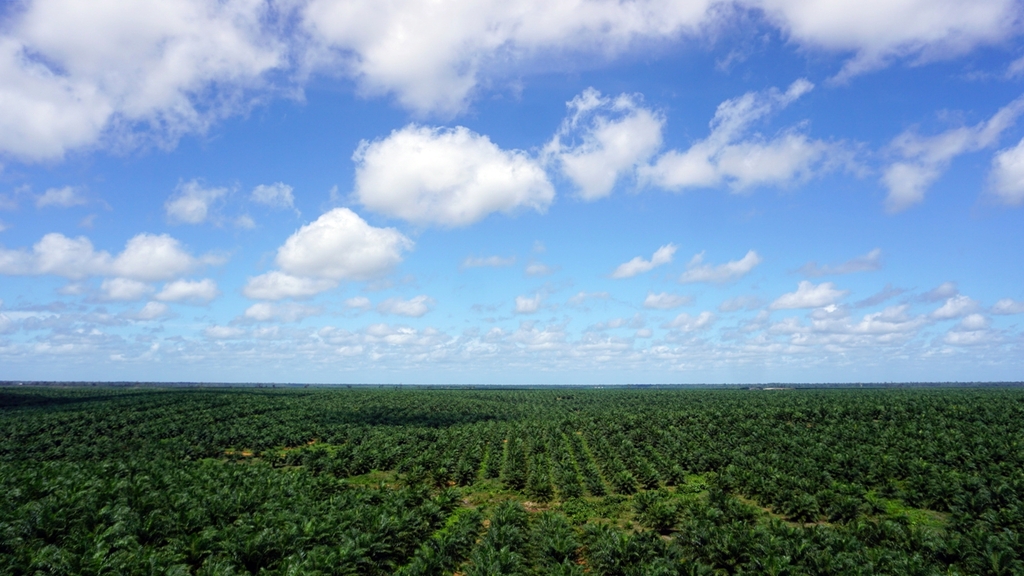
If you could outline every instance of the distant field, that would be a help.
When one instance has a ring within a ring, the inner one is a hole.
[[[1024,389],[852,390],[502,390],[35,388],[0,388],[0,526],[0,573],[7,574],[609,574],[1024,574]]]

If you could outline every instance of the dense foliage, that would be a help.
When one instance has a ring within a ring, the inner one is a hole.
[[[1024,390],[818,390],[748,391],[642,390],[120,389],[100,388],[0,388],[0,529],[0,573],[9,574],[498,574],[1022,574],[1024,568]]]

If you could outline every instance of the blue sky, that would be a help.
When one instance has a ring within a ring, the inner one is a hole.
[[[1021,380],[1024,371],[1024,7],[1011,0],[833,0],[448,2],[293,0],[91,2],[28,0],[0,8],[0,379],[420,383],[840,382]]]

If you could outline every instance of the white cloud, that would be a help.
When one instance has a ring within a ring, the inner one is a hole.
[[[520,314],[528,314],[533,313],[539,310],[543,298],[541,294],[535,294],[533,297],[517,296],[515,300],[515,313]]]
[[[134,314],[134,319],[146,321],[147,320],[152,320],[167,316],[170,314],[169,307],[163,303],[150,301],[143,308]]]
[[[964,295],[957,295],[947,299],[942,306],[931,313],[931,317],[937,320],[944,320],[958,318],[965,316],[972,313],[980,308],[977,302],[970,298]]]
[[[1000,201],[1006,204],[1015,206],[1024,204],[1024,138],[1015,147],[1002,150],[997,153],[992,162],[991,178],[993,190]]]
[[[880,312],[865,315],[859,323],[850,327],[850,331],[857,333],[878,335],[901,334],[913,332],[925,324],[926,320],[922,317],[913,317],[908,314],[909,305],[900,305],[887,308]]]
[[[550,275],[556,271],[556,269],[539,262],[532,262],[528,265],[527,265],[524,271],[527,276],[534,277]]]
[[[956,282],[947,281],[921,296],[922,299],[927,302],[933,302],[950,298],[959,294],[958,288]]]
[[[220,292],[215,281],[211,279],[196,280],[198,281],[180,280],[176,280],[165,285],[161,291],[154,298],[161,301],[180,302],[187,301],[199,303],[204,303],[212,301],[219,296]]]
[[[672,294],[662,292],[657,294],[653,293],[648,293],[643,303],[643,308],[665,310],[672,309],[690,304],[694,300],[691,296]]]
[[[564,122],[557,133],[545,148],[545,155],[557,162],[563,172],[576,186],[582,199],[593,200],[609,195],[620,178],[648,160],[661,146],[664,120],[660,115],[638,105],[638,97],[624,94],[614,98],[602,97],[600,92],[593,88],[589,88],[567,104],[571,114]]]
[[[255,228],[256,224],[255,220],[249,215],[243,214],[234,219],[234,223],[235,227],[250,230]]]
[[[956,329],[960,331],[973,331],[986,329],[990,324],[990,319],[980,314],[972,313],[963,318],[957,325]]]
[[[683,283],[707,282],[716,283],[723,283],[735,280],[747,274],[763,260],[754,250],[750,250],[741,260],[731,261],[717,266],[703,263],[704,252],[696,254],[689,263],[686,270],[678,280]]]
[[[500,256],[496,256],[479,257],[469,256],[463,261],[460,267],[464,269],[482,267],[505,267],[512,266],[516,261],[515,256],[505,257]]]
[[[211,258],[196,259],[183,249],[179,241],[167,235],[140,234],[130,239],[121,253],[115,258],[105,251],[95,251],[89,239],[83,236],[72,239],[57,233],[51,233],[44,236],[30,251],[0,249],[0,274],[17,275],[55,275],[77,280],[90,276],[100,276],[107,275],[149,282],[172,279],[194,269]]]
[[[944,343],[954,346],[975,346],[987,343],[992,340],[992,336],[989,330],[962,331],[954,328],[949,331],[943,338]]]
[[[249,278],[242,291],[247,298],[265,300],[278,300],[286,298],[307,298],[331,289],[337,286],[337,282],[329,279],[319,279],[293,276],[279,271],[272,271],[258,276]]]
[[[124,250],[113,262],[113,269],[118,275],[148,281],[168,280],[186,273],[198,267],[201,262],[183,250],[179,241],[168,235],[139,234],[128,241]]]
[[[829,275],[840,275],[878,270],[882,268],[881,259],[881,250],[877,248],[864,255],[856,257],[841,264],[835,265],[826,265],[820,266],[815,262],[809,262],[800,268],[799,272],[808,277],[815,277]]]
[[[302,227],[286,240],[277,252],[276,263],[286,274],[333,280],[368,280],[378,278],[386,274],[402,260],[402,252],[412,248],[413,242],[393,228],[378,228],[371,226],[348,208],[336,208],[322,215],[315,221]]]
[[[246,334],[246,330],[236,327],[215,325],[207,327],[202,331],[207,338],[221,340],[243,338]]]
[[[165,202],[165,209],[168,219],[172,222],[178,223],[199,224],[207,220],[212,204],[218,199],[227,194],[227,188],[206,188],[197,180],[193,180],[181,184],[177,187],[175,193]]]
[[[588,300],[607,300],[610,298],[610,294],[606,292],[597,292],[589,293],[584,291],[580,291],[575,295],[571,297],[567,300],[567,304],[571,306],[579,306],[583,304]]]
[[[392,298],[385,300],[378,304],[377,310],[384,314],[390,314],[416,318],[421,317],[430,311],[435,304],[435,300],[425,295],[419,295],[408,300],[404,300],[400,298]]]
[[[0,273],[11,275],[42,275],[51,274],[73,279],[80,279],[109,271],[112,259],[109,253],[94,251],[92,243],[84,236],[73,239],[58,233],[51,233],[43,236],[41,240],[33,246],[32,251],[0,249]]]
[[[30,160],[59,158],[69,150],[109,144],[122,147],[154,142],[170,147],[182,134],[205,131],[216,120],[248,108],[261,91],[280,92],[273,82],[296,83],[320,73],[351,78],[363,95],[393,94],[400,104],[420,114],[450,115],[463,111],[480,86],[503,86],[536,70],[578,69],[581,61],[588,67],[662,43],[703,36],[738,19],[765,20],[800,48],[852,56],[839,76],[843,78],[882,66],[900,57],[918,62],[964,53],[982,45],[1003,42],[1018,31],[1021,7],[1013,0],[910,0],[878,2],[867,8],[855,1],[811,2],[800,0],[695,0],[686,2],[595,0],[455,1],[442,3],[408,0],[383,3],[371,0],[277,2],[268,0],[161,0],[81,4],[72,0],[27,0],[5,14],[0,54],[0,153]]]
[[[252,201],[272,207],[294,209],[294,203],[293,188],[281,182],[277,182],[269,185],[258,185],[252,191],[250,197]]]
[[[477,134],[463,127],[447,129],[410,125],[393,132],[386,138],[371,142],[363,141],[353,156],[356,166],[355,194],[360,203],[371,210],[419,224],[435,224],[443,226],[465,226],[476,222],[495,212],[509,213],[526,208],[544,212],[554,199],[554,190],[538,162],[523,152],[502,150],[485,136]]]
[[[420,113],[437,112],[451,114],[462,110],[480,84],[490,84],[538,63],[548,70],[553,65],[571,66],[572,56],[581,56],[587,62],[604,60],[644,48],[656,42],[703,35],[708,28],[720,27],[737,14],[766,20],[801,48],[852,56],[838,76],[842,79],[883,66],[900,57],[924,61],[968,52],[976,47],[999,42],[1014,35],[1021,11],[1013,0],[911,0],[876,2],[867,7],[853,0],[810,2],[803,0],[699,0],[687,2],[646,2],[602,0],[527,0],[511,4],[494,0],[436,3],[408,0],[391,2],[314,0],[301,5],[301,23],[317,48],[310,57],[312,67],[341,69],[357,80],[364,93],[392,93],[402,105]]]
[[[87,200],[78,188],[70,186],[66,186],[59,188],[52,188],[48,189],[41,195],[36,198],[35,204],[37,208],[49,207],[51,206],[65,208],[87,204]]]
[[[815,308],[828,306],[833,304],[848,294],[848,290],[838,290],[833,283],[827,282],[816,285],[808,281],[800,281],[797,291],[782,295],[771,304],[771,309],[775,310],[786,309]]]
[[[320,57],[340,61],[360,83],[364,91],[372,93],[393,93],[403,106],[421,112],[453,113],[462,110],[478,83],[489,75],[501,76],[546,53],[583,52],[612,56],[630,49],[635,42],[645,39],[670,39],[701,24],[706,19],[710,1],[685,2],[548,1],[532,0],[512,4],[497,1],[432,3],[410,0],[382,4],[370,1],[335,2],[330,0],[312,0],[303,8],[303,24],[312,37],[328,51]]]
[[[620,328],[641,329],[645,326],[646,322],[644,318],[639,314],[635,314],[632,318],[615,318],[605,322],[600,322],[587,327],[585,331],[592,332],[600,332]]]
[[[856,0],[832,0],[817,2],[798,0],[744,0],[743,4],[764,9],[768,20],[776,24],[795,42],[807,48],[819,48],[838,53],[853,53],[854,57],[845,64],[837,79],[841,81],[854,75],[883,67],[896,58],[913,57],[919,62],[961,54],[981,45],[996,44],[1014,34],[1021,15],[1020,7],[1012,0],[898,0],[873,2],[868,5]]]
[[[1015,78],[1024,75],[1024,55],[1023,57],[1018,58],[1009,64],[1006,71],[1006,78]]]
[[[986,343],[993,340],[998,336],[989,329],[990,323],[990,319],[978,313],[972,313],[964,317],[954,326],[947,332],[943,339],[946,344],[957,346],[973,346]]]
[[[133,301],[141,299],[153,291],[152,287],[145,283],[125,278],[111,278],[103,281],[101,287],[104,299],[118,301]]]
[[[705,188],[728,184],[735,192],[763,185],[782,185],[810,177],[822,161],[827,160],[833,146],[822,141],[810,139],[805,135],[791,129],[771,139],[749,132],[755,122],[785,107],[813,88],[809,81],[802,79],[795,81],[784,93],[774,88],[761,92],[751,92],[720,104],[710,125],[711,133],[706,139],[696,142],[686,151],[671,150],[663,154],[652,164],[638,169],[641,181],[662,188],[679,191],[688,188]]]
[[[0,41],[0,147],[0,152],[27,160],[60,159],[68,150],[87,147],[103,141],[122,146],[148,141],[171,145],[182,133],[202,131],[214,120],[237,111],[246,101],[244,89],[260,86],[263,75],[285,63],[285,47],[262,29],[270,6],[262,1],[238,0],[210,3],[199,0],[161,0],[80,4],[73,0],[33,0],[8,11]]]
[[[1012,299],[1007,298],[999,300],[992,308],[991,311],[993,314],[1006,315],[1019,314],[1024,313],[1024,301],[1016,301]]]
[[[889,213],[901,212],[923,201],[928,189],[946,169],[952,159],[964,153],[981,150],[995,145],[1003,131],[1013,125],[1017,118],[1024,110],[1024,97],[1020,97],[1001,109],[989,119],[974,126],[954,128],[930,137],[921,136],[911,129],[902,133],[889,144],[890,151],[901,158],[884,169],[882,180],[888,191],[884,206]],[[1001,156],[997,156],[994,175],[997,193],[1002,194],[1000,186],[1004,184],[999,178],[1009,177],[1009,197],[1013,198],[1012,177],[1015,169],[1013,151],[1003,151],[1010,153],[1006,158],[1006,174],[1000,172],[999,164]]]
[[[360,296],[354,297],[345,300],[344,304],[346,308],[364,310],[368,310],[373,307],[371,301],[365,297]]]
[[[277,321],[289,323],[296,322],[308,317],[320,314],[322,310],[320,308],[292,303],[280,304],[275,304],[267,302],[259,302],[246,309],[244,316],[246,319],[260,322]]]
[[[670,263],[677,248],[674,244],[667,244],[659,248],[652,256],[651,260],[646,260],[639,256],[635,257],[631,260],[618,266],[611,274],[611,278],[616,279],[620,279],[629,278],[649,271],[658,266]]]
[[[709,329],[716,319],[715,315],[709,311],[705,311],[696,316],[692,316],[686,313],[682,313],[670,322],[666,323],[663,327],[675,329],[685,332],[691,332]]]

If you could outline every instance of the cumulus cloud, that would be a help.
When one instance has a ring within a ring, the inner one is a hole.
[[[69,150],[88,147],[104,139],[123,146],[146,140],[169,144],[185,133],[203,131],[212,121],[240,109],[245,89],[259,87],[265,74],[285,63],[286,46],[262,30],[270,5],[246,0],[231,0],[211,4],[197,0],[173,0],[83,5],[71,0],[36,0],[20,4],[18,10],[9,11],[0,39],[0,141],[0,152],[27,160],[56,159]]]
[[[346,308],[361,310],[365,311],[372,308],[372,303],[368,298],[361,296],[357,296],[345,300],[344,304]]]
[[[278,250],[275,262],[280,269],[250,278],[242,291],[245,296],[256,299],[275,300],[286,298],[306,298],[335,287],[342,281],[361,281],[377,279],[385,275],[402,260],[402,253],[412,248],[413,242],[393,228],[378,228],[371,226],[348,208],[336,208],[322,215],[315,221],[302,227],[290,236]]]
[[[278,304],[266,302],[260,302],[248,307],[244,313],[244,319],[260,322],[276,321],[288,323],[297,322],[307,317],[314,316],[321,313],[321,309],[317,307],[307,306],[294,303]]]
[[[148,281],[166,280],[177,277],[191,271],[204,262],[212,263],[216,261],[215,257],[210,256],[201,260],[193,257],[184,250],[179,241],[167,235],[140,234],[129,240],[123,252],[113,260],[113,270],[122,276]]]
[[[588,59],[615,57],[650,43],[703,34],[709,26],[728,25],[728,16],[750,14],[782,31],[789,41],[806,49],[851,56],[837,77],[842,80],[886,65],[896,59],[929,60],[964,53],[980,45],[997,43],[1013,34],[1020,19],[1020,8],[1011,0],[980,0],[975,2],[907,0],[880,3],[868,9],[853,0],[823,3],[788,0],[699,0],[691,2],[546,1],[530,0],[512,5],[494,0],[479,2],[450,2],[440,5],[414,0],[392,2],[313,0],[301,6],[301,23],[317,48],[314,65],[345,68],[367,93],[392,93],[403,106],[419,112],[453,113],[463,110],[478,86],[539,61],[565,60],[564,55],[583,53]]]
[[[1015,206],[1024,204],[1024,138],[1014,147],[1002,150],[997,153],[992,161],[991,178],[993,190],[1000,201],[1005,204]]]
[[[683,283],[709,282],[714,283],[723,283],[732,281],[740,278],[748,273],[763,260],[754,250],[750,250],[743,258],[718,265],[707,264],[703,262],[704,252],[696,254],[689,262],[686,270],[678,280]]]
[[[539,262],[532,262],[528,265],[527,265],[524,271],[526,275],[531,277],[546,276],[554,273],[556,269]]]
[[[592,332],[600,332],[619,328],[642,329],[646,323],[645,319],[639,313],[630,318],[615,318],[604,322],[600,322],[587,327],[585,331]]]
[[[947,281],[926,293],[921,296],[921,299],[926,302],[934,302],[950,298],[959,294],[958,288],[956,282]]]
[[[962,331],[973,331],[986,329],[990,324],[990,319],[980,314],[973,313],[966,316],[957,324],[956,329]]]
[[[883,289],[876,293],[868,297],[853,304],[854,307],[862,308],[874,306],[907,292],[903,289],[894,287],[888,282]]]
[[[691,332],[704,330],[711,327],[716,319],[715,315],[709,311],[705,311],[696,316],[692,316],[686,313],[682,313],[662,327],[679,330],[683,332]]]
[[[571,306],[580,306],[589,300],[607,300],[610,298],[610,294],[606,292],[594,292],[590,293],[583,291],[581,291],[576,294],[567,300],[567,304]]]
[[[833,283],[827,282],[816,285],[808,281],[800,281],[797,291],[784,294],[774,301],[770,306],[771,310],[790,309],[813,308],[823,307],[831,305],[847,295],[849,291],[837,289]]]
[[[956,156],[994,146],[1003,132],[1015,123],[1017,118],[1024,110],[1024,97],[1020,97],[999,110],[989,119],[974,126],[965,126],[954,128],[933,136],[921,136],[914,130],[905,131],[896,137],[889,145],[890,152],[900,158],[883,170],[882,181],[888,191],[884,206],[890,214],[901,212],[923,201],[928,189],[941,175]],[[993,174],[997,193],[1005,200],[1014,198],[1013,178],[1016,154],[1011,150],[1002,153],[996,157]]]
[[[36,208],[53,207],[67,208],[87,204],[88,200],[84,196],[79,188],[69,186],[65,186],[60,188],[52,188],[48,189],[42,194],[36,198],[35,202]]]
[[[665,310],[676,308],[690,304],[693,300],[692,296],[663,293],[648,293],[643,303],[643,308]]]
[[[490,0],[483,2],[450,2],[439,5],[412,0],[383,4],[369,1],[343,2],[312,0],[302,9],[303,24],[315,42],[323,46],[330,60],[343,62],[369,93],[393,93],[404,106],[420,112],[454,113],[463,109],[479,82],[491,71],[507,70],[539,56],[544,50],[559,53],[568,50],[613,55],[627,50],[640,39],[669,39],[704,22],[712,1],[623,3],[601,0],[582,2],[544,2],[532,0],[514,5]]]
[[[819,266],[817,262],[810,262],[801,267],[798,271],[802,274],[809,277],[816,277],[828,275],[841,275],[861,272],[874,271],[881,269],[881,250],[876,248],[864,255],[856,257],[843,263],[836,265],[825,265]]]
[[[649,271],[658,266],[670,263],[677,248],[674,244],[666,244],[655,251],[650,260],[646,260],[639,256],[635,257],[631,260],[618,266],[611,274],[611,278],[616,279],[620,279],[629,278]]]
[[[464,259],[460,266],[464,269],[482,267],[506,267],[514,265],[516,261],[515,256],[506,257],[494,256],[479,257],[469,256]]]
[[[178,185],[175,192],[164,205],[166,214],[169,220],[174,223],[200,224],[208,219],[212,203],[227,194],[227,188],[206,188],[199,180],[193,180]]]
[[[238,327],[214,325],[207,327],[203,330],[203,334],[208,338],[218,340],[238,339],[245,337],[247,333],[244,329]]]
[[[661,188],[678,191],[690,188],[707,188],[727,184],[736,192],[762,185],[782,185],[810,177],[830,153],[833,146],[822,141],[810,139],[804,134],[792,129],[769,139],[757,134],[751,134],[750,129],[754,123],[785,107],[812,89],[814,85],[804,79],[796,80],[784,93],[774,88],[761,92],[751,92],[720,104],[710,124],[711,134],[705,139],[697,142],[685,151],[671,150],[659,156],[653,164],[643,167],[638,171],[642,181]]]
[[[930,316],[934,319],[939,320],[944,320],[958,318],[965,316],[974,312],[980,308],[979,304],[972,299],[964,295],[956,295],[947,299],[941,307],[932,312]]]
[[[807,48],[819,48],[838,53],[853,53],[854,57],[845,63],[835,80],[842,81],[855,75],[883,67],[895,59],[910,57],[922,61],[944,58],[964,53],[979,46],[997,43],[1013,34],[1021,16],[1020,7],[1011,0],[985,0],[966,2],[954,0],[905,0],[881,2],[871,5],[869,9],[855,0],[812,2],[793,0],[745,0],[742,4],[763,8],[768,20],[776,24],[793,41]]]
[[[390,314],[409,317],[421,317],[429,312],[435,304],[435,300],[425,295],[420,295],[407,300],[399,298],[390,298],[379,303],[376,309],[383,314]]]
[[[994,314],[1005,315],[1019,314],[1024,313],[1024,301],[1016,301],[1012,299],[1007,298],[997,301],[990,311]]]
[[[838,76],[843,79],[907,57],[917,62],[964,53],[982,45],[1001,42],[1017,33],[1021,9],[1015,0],[903,0],[880,3],[867,9],[853,0],[822,3],[790,0],[697,0],[688,2],[593,0],[529,0],[512,4],[495,0],[438,3],[410,0],[382,3],[372,0],[276,2],[265,0],[156,0],[83,6],[71,0],[27,0],[5,14],[0,53],[0,153],[30,160],[60,158],[66,151],[104,144],[131,146],[153,141],[169,147],[183,134],[203,131],[217,120],[245,109],[265,91],[274,92],[321,73],[353,79],[362,95],[392,94],[401,105],[419,114],[451,115],[463,111],[481,86],[502,86],[537,69],[578,68],[575,61],[602,62],[664,42],[701,36],[738,18],[753,18],[781,31],[790,42],[806,50],[852,56]]]
[[[145,283],[125,278],[112,278],[104,280],[101,284],[104,299],[118,301],[133,301],[141,299],[153,291],[152,287]]]
[[[419,224],[432,224],[454,227],[472,224],[495,212],[511,213],[519,209],[532,209],[543,213],[554,199],[554,190],[539,162],[522,151],[501,149],[486,136],[477,134],[463,127],[448,129],[410,125],[393,132],[386,138],[371,142],[363,141],[353,156],[356,166],[355,196],[362,205],[373,211]]]
[[[165,285],[161,291],[155,296],[156,300],[168,302],[182,302],[205,303],[212,301],[219,296],[220,292],[215,281],[211,279],[203,279],[198,281],[182,280],[176,280]]]
[[[393,228],[378,228],[371,226],[348,208],[336,208],[322,215],[315,221],[302,227],[286,240],[277,253],[276,263],[284,272],[295,275],[336,280],[369,280],[383,276],[402,260],[402,252],[412,248],[413,242]]]
[[[259,185],[254,188],[251,193],[250,198],[253,202],[276,208],[281,208],[294,209],[294,203],[293,188],[281,182],[268,185]]]
[[[946,333],[942,341],[947,344],[958,346],[972,346],[982,344],[995,339],[996,335],[989,329],[990,323],[990,319],[978,313],[973,313],[964,317]]]
[[[286,298],[308,298],[337,286],[337,280],[310,278],[293,276],[279,271],[272,271],[258,276],[249,278],[242,291],[247,298],[263,300],[278,300]]]
[[[563,173],[575,184],[582,200],[595,200],[611,193],[617,181],[624,175],[632,173],[636,168],[647,161],[661,146],[664,120],[660,115],[638,104],[639,97],[624,94],[615,98],[603,97],[595,88],[589,88],[566,104],[571,113],[544,150],[545,156],[557,163]]]
[[[58,233],[49,233],[34,245],[31,251],[23,250],[12,250],[0,248],[0,273],[11,275],[42,275],[51,274],[73,279],[81,279],[91,275],[102,274],[110,270],[112,258],[108,252],[96,252],[88,238],[83,236],[73,239]]]
[[[532,297],[522,296],[517,296],[515,300],[515,313],[520,314],[528,314],[537,312],[539,309],[544,296],[538,293]]]
[[[158,319],[170,315],[169,307],[164,303],[150,301],[142,309],[132,315],[133,319],[145,321]]]
[[[114,276],[147,282],[167,280],[177,277],[194,269],[205,263],[215,263],[214,257],[195,258],[183,249],[179,241],[167,235],[140,234],[130,239],[121,253],[115,257],[104,251],[96,251],[89,239],[83,236],[73,239],[58,233],[51,233],[44,236],[31,250],[11,250],[0,248],[0,274],[17,275],[55,275],[77,280],[92,276]]]
[[[920,316],[911,316],[908,312],[910,306],[904,305],[888,307],[880,312],[866,314],[859,323],[850,327],[849,331],[854,333],[880,335],[905,334],[914,332],[925,324],[926,319]]]

